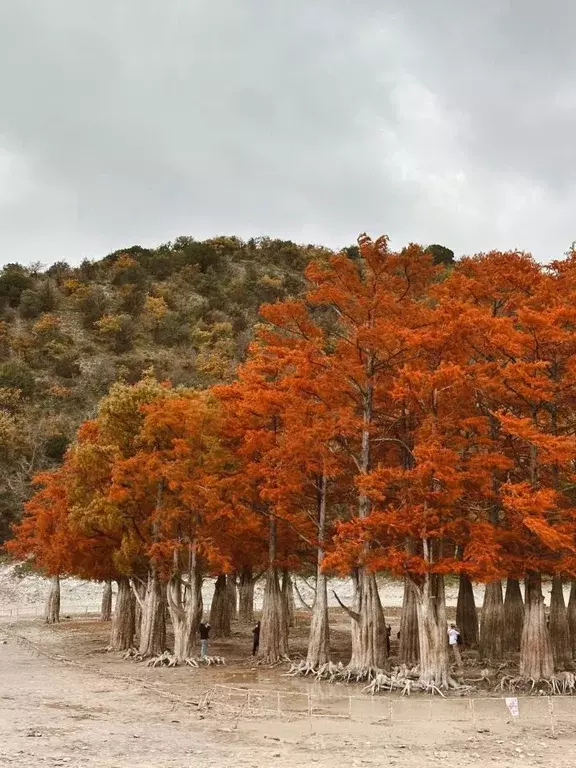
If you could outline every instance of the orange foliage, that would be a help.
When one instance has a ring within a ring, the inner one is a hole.
[[[393,253],[384,237],[374,242],[365,236],[359,239],[360,260],[340,254],[308,266],[308,296],[262,308],[263,323],[235,382],[204,393],[161,387],[148,379],[133,387],[117,387],[105,401],[96,420],[83,425],[61,471],[44,476],[9,549],[20,557],[33,553],[38,566],[49,572],[92,572],[84,556],[87,543],[109,553],[100,559],[129,574],[155,560],[166,578],[194,545],[205,569],[216,571],[275,565],[306,570],[315,560],[317,546],[326,550],[325,568],[346,573],[358,565],[419,579],[426,573],[466,573],[486,582],[510,574],[520,578],[529,571],[576,576],[575,466],[576,438],[576,254],[544,268],[522,252],[492,252],[460,260],[448,276],[415,244]],[[319,534],[319,488],[327,488],[328,528]],[[160,314],[159,300],[148,298],[148,311]],[[132,266],[123,258],[117,268]]]

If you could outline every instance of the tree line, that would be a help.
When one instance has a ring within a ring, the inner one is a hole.
[[[173,656],[178,662],[190,658],[203,609],[201,585],[206,576],[217,576],[212,612],[217,633],[229,633],[229,592],[239,584],[243,615],[251,615],[254,577],[265,574],[259,654],[262,661],[275,662],[289,655],[289,574],[315,574],[316,589],[304,673],[330,666],[329,575],[350,576],[355,587],[352,605],[343,607],[351,618],[351,657],[344,676],[370,680],[388,667],[386,626],[375,577],[382,571],[405,579],[399,662],[418,667],[419,685],[445,688],[455,684],[450,668],[446,634],[445,577],[459,577],[458,621],[466,644],[480,643],[481,655],[495,661],[519,651],[521,679],[550,679],[556,670],[571,669],[576,635],[576,599],[565,605],[562,583],[576,578],[575,439],[576,313],[576,252],[544,267],[522,252],[492,252],[463,259],[446,270],[428,249],[412,244],[394,253],[385,238],[360,237],[357,250],[311,261],[306,270],[307,289],[303,298],[288,298],[263,306],[253,342],[234,379],[202,389],[176,386],[147,375],[135,384],[114,384],[93,418],[81,426],[60,467],[36,477],[37,489],[7,548],[54,578],[67,574],[119,582],[112,645],[119,650],[131,647],[136,633],[142,658],[165,652],[167,609],[173,629]],[[480,632],[471,581],[486,583]],[[546,615],[541,581],[552,578],[551,616]]]

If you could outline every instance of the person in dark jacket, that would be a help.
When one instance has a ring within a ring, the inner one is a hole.
[[[253,645],[252,656],[256,656],[259,648],[261,622],[258,622],[253,631]]]
[[[206,658],[208,654],[208,644],[210,632],[210,624],[207,622],[201,622],[199,626],[200,644],[200,654],[201,658]]]

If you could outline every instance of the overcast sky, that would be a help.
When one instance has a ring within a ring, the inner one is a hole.
[[[0,0],[0,261],[75,261],[134,244],[158,244],[185,233],[199,238],[232,233],[246,238],[263,234],[338,247],[353,242],[360,231],[389,234],[395,247],[410,241],[445,244],[460,254],[495,248],[529,249],[541,260],[559,257],[576,237],[576,6],[568,0],[272,0]]]

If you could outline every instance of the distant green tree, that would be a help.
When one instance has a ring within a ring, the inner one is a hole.
[[[99,270],[98,266],[96,265],[94,261],[87,259],[83,259],[78,269],[79,276],[86,281],[90,281],[96,278]]]
[[[148,280],[147,274],[145,270],[133,256],[124,253],[118,257],[112,268],[111,279],[112,284],[116,286],[125,286],[129,285],[134,286],[142,290],[146,288]]]
[[[31,397],[34,393],[36,387],[36,383],[34,375],[30,367],[23,361],[16,358],[11,358],[0,365],[0,388],[4,389],[16,389],[20,391],[23,397]]]
[[[287,241],[263,237],[258,239],[257,244],[257,253],[259,261],[267,265],[273,264],[285,269],[291,269],[302,273],[309,261],[307,251],[291,241]]]
[[[134,333],[134,327],[132,318],[128,315],[124,314],[113,315],[109,314],[104,316],[99,320],[95,324],[100,337],[109,347],[113,352],[120,353],[125,352],[132,348]]]
[[[51,265],[46,271],[47,276],[55,280],[58,285],[60,285],[67,279],[72,277],[74,270],[66,261],[58,261]]]
[[[68,437],[65,434],[59,433],[48,436],[44,444],[44,453],[47,458],[57,463],[61,462],[68,447],[69,443]]]
[[[435,264],[440,265],[438,264],[448,265],[453,264],[455,255],[453,251],[443,245],[433,244],[426,247],[426,252],[432,255]]]
[[[45,280],[37,285],[35,289],[27,289],[22,292],[20,299],[20,305],[19,310],[22,317],[30,319],[39,317],[43,313],[50,312],[56,308],[57,304],[57,295],[54,287],[49,280]]]
[[[51,361],[54,374],[59,377],[72,380],[81,375],[81,369],[77,351],[72,347],[65,343],[58,341],[52,341],[47,346],[45,350],[47,358]]]
[[[10,538],[12,525],[18,520],[20,512],[21,505],[20,501],[14,492],[0,483],[0,546]]]
[[[121,313],[125,313],[135,317],[141,313],[146,300],[146,290],[134,284],[124,284],[119,287],[118,292],[118,309]]]
[[[342,251],[351,259],[355,260],[359,260],[360,256],[360,249],[356,244],[351,246],[343,247]]]
[[[174,347],[188,342],[190,338],[190,324],[185,315],[178,312],[168,311],[163,316],[158,319],[153,331],[153,337],[157,344],[167,347]]]
[[[8,263],[0,272],[0,305],[14,307],[19,305],[21,296],[24,291],[28,289],[32,289],[34,285],[34,279],[27,268],[15,263]]]
[[[192,238],[184,237],[180,237],[175,240],[173,244],[173,252],[177,255],[184,265],[197,265],[202,272],[206,272],[209,268],[218,272],[225,262],[226,251],[231,249],[220,242],[220,248],[218,239],[201,242],[196,241]]]
[[[20,315],[24,318],[30,319],[39,317],[43,313],[42,299],[38,291],[33,289],[25,289],[21,294],[19,307]]]
[[[78,308],[82,318],[82,322],[85,328],[89,329],[93,327],[96,321],[97,321],[106,314],[109,304],[106,293],[102,287],[97,286],[84,286],[77,292],[76,297]]]

